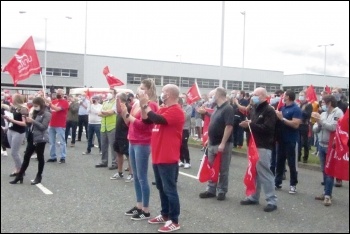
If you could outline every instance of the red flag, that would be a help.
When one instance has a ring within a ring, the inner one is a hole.
[[[18,81],[27,79],[28,78],[33,74],[35,74],[40,73],[41,69],[34,44],[34,42],[32,36],[31,36],[17,52],[14,56],[8,63],[3,70],[4,72],[7,71],[9,72],[13,79],[14,85],[15,86],[17,85]]]
[[[336,130],[335,142],[336,146],[336,153],[339,155],[343,155],[347,153],[349,149],[348,147],[349,133],[349,110],[348,108],[346,112],[344,115],[338,122]]]
[[[324,90],[327,94],[331,94],[331,90],[329,86],[327,84],[324,89]]]
[[[213,164],[211,167],[208,159],[208,157],[205,153],[203,156],[200,167],[199,168],[198,174],[197,176],[200,182],[203,183],[209,181],[216,183],[218,182],[220,169],[221,164],[221,160],[222,152],[218,152],[215,157],[214,160]]]
[[[88,99],[92,98],[91,97],[91,94],[89,90],[89,87],[85,93],[86,95],[87,100]]]
[[[253,135],[251,134],[249,142],[248,150],[248,167],[245,174],[244,179],[244,183],[246,187],[246,195],[249,196],[255,193],[256,191],[256,176],[257,172],[256,169],[256,165],[259,159],[259,155],[258,152]]]
[[[192,86],[187,93],[187,103],[190,104],[191,104],[201,99],[201,94],[200,94],[198,86],[196,82],[192,85]]]
[[[283,93],[280,97],[279,103],[278,104],[277,109],[279,112],[284,105],[283,101],[284,97],[284,95]]]
[[[121,86],[125,84],[120,80],[111,74],[107,65],[103,70],[103,74],[104,74],[111,89],[112,88],[116,86]]]
[[[305,93],[306,93],[306,100],[310,103],[314,103],[312,102],[317,101],[317,97],[315,89],[314,89],[313,85],[310,85],[307,89]]]
[[[202,145],[205,146],[206,141],[207,143],[208,137],[208,129],[210,121],[210,117],[208,115],[204,115],[204,121],[203,128],[202,132],[203,130],[202,141]],[[212,114],[214,111],[214,109],[206,108],[204,109],[210,114]]]

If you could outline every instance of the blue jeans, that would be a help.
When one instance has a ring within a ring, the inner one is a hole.
[[[89,124],[88,127],[88,143],[87,152],[91,153],[91,148],[95,147],[94,146],[92,142],[94,134],[96,133],[96,134],[98,141],[99,150],[101,151],[101,133],[100,135],[101,124]]]
[[[326,160],[326,156],[328,149],[328,147],[322,147],[320,144],[318,147],[318,154],[320,161],[321,170],[323,175],[323,181],[325,184],[326,180],[325,167]]]
[[[283,174],[285,169],[285,164],[286,160],[288,161],[288,165],[290,170],[290,186],[296,186],[298,182],[297,162],[296,157],[296,142],[282,142],[279,144],[277,162],[276,172],[275,185],[279,187],[282,183]]]
[[[148,179],[148,167],[150,151],[150,145],[137,145],[129,143],[129,158],[133,173],[134,179],[134,184],[136,195],[137,202],[143,204],[143,207],[149,207],[150,189]]]
[[[65,128],[55,127],[49,127],[49,134],[50,152],[50,157],[51,159],[55,159],[57,158],[56,153],[56,135],[57,133],[60,143],[61,159],[66,159],[66,152],[65,133]]]
[[[160,198],[161,202],[161,215],[168,218],[175,223],[178,223],[178,218],[180,214],[180,203],[178,194],[177,189],[177,185],[176,180],[178,172],[178,164],[176,163],[174,164],[153,164],[154,175],[155,175],[156,186],[159,191]]]

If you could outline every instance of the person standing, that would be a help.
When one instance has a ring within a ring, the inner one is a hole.
[[[66,163],[66,150],[65,135],[66,121],[69,105],[68,101],[63,98],[64,93],[62,89],[57,89],[56,99],[49,103],[49,106],[52,114],[49,126],[50,159],[47,160],[47,162],[57,162],[56,147],[56,134],[59,138],[60,149],[61,155],[59,163]]]
[[[9,125],[9,128],[7,132],[7,136],[11,149],[11,154],[15,163],[15,171],[9,175],[12,177],[15,176],[19,173],[22,164],[20,155],[19,151],[23,141],[25,137],[25,132],[26,124],[25,119],[29,113],[27,108],[24,104],[24,99],[22,95],[15,93],[12,97],[13,104],[10,108],[10,112],[13,114],[13,118],[6,115],[5,114],[4,119],[8,121]]]
[[[191,120],[192,110],[192,106],[187,104],[186,97],[184,93],[179,99],[179,103],[183,110],[183,112],[185,116],[185,123],[183,127],[182,140],[180,151],[180,158],[179,167],[184,167],[184,169],[188,169],[191,168],[190,160],[190,156],[188,146],[188,141],[190,134]]]
[[[90,154],[91,150],[94,147],[93,140],[94,135],[95,133],[98,141],[99,152],[101,153],[101,132],[100,134],[101,128],[101,121],[102,117],[99,116],[100,111],[101,113],[102,106],[98,101],[98,96],[93,96],[92,99],[92,104],[89,105],[88,111],[89,115],[88,120],[89,120],[88,131],[88,141],[87,150],[83,152],[83,155]]]
[[[78,116],[79,104],[77,98],[71,95],[69,96],[70,102],[68,110],[66,123],[65,136],[65,141],[67,145],[68,136],[70,132],[70,130],[72,131],[71,136],[71,145],[69,146],[73,147],[75,146],[76,136],[76,131],[79,119]]]
[[[305,91],[301,91],[299,94],[300,108],[302,112],[302,117],[301,122],[299,126],[299,132],[298,153],[298,162],[301,162],[302,148],[304,148],[303,163],[307,163],[308,162],[309,150],[309,130],[311,114],[313,109],[312,105],[309,103],[305,95]]]
[[[244,132],[243,128],[239,126],[239,123],[244,120],[245,120],[245,114],[242,112],[241,112],[239,108],[235,108],[234,120],[233,135],[233,147],[241,149],[243,145],[244,136]],[[237,106],[241,106],[246,107],[249,105],[249,101],[245,96],[245,92],[242,90],[236,92],[236,98],[238,102]]]
[[[103,103],[102,108],[99,114],[100,117],[102,117],[101,124],[101,143],[102,151],[101,162],[94,166],[97,168],[108,167],[108,161],[109,157],[108,152],[108,147],[110,148],[111,158],[111,167],[108,168],[111,170],[117,169],[116,160],[116,154],[113,147],[113,144],[115,140],[116,115],[117,112],[116,107],[116,89],[111,88],[109,93],[107,95],[107,100]]]
[[[157,190],[158,188],[161,202],[161,210],[160,215],[147,221],[151,224],[158,224],[165,223],[165,225],[157,230],[160,232],[172,232],[180,229],[179,221],[180,209],[180,203],[178,194],[176,181],[178,172],[179,150],[182,140],[183,128],[185,121],[185,116],[182,107],[178,104],[179,96],[179,90],[178,86],[172,84],[168,84],[163,87],[161,96],[164,106],[155,113],[148,105],[149,100],[147,96],[140,98],[140,104],[142,108],[142,118],[144,122],[149,120],[155,124],[152,133],[151,147],[152,149],[152,161],[156,184]],[[189,110],[188,119],[190,121],[191,112]]]
[[[277,197],[275,194],[274,179],[274,175],[270,169],[272,149],[275,147],[274,141],[275,129],[277,119],[275,111],[273,107],[271,107],[267,101],[267,93],[266,89],[261,87],[254,90],[254,93],[252,99],[254,107],[252,109],[250,113],[250,120],[241,121],[240,126],[246,129],[250,126],[257,147],[259,158],[256,167],[257,174],[256,179],[256,192],[250,196],[247,197],[239,203],[242,205],[253,205],[259,203],[261,188],[262,186],[266,197],[267,205],[264,209],[265,212],[271,212],[277,209]]]
[[[78,118],[78,137],[77,141],[81,141],[82,131],[83,133],[83,126],[85,129],[85,133],[87,141],[88,139],[88,111],[90,103],[85,94],[84,94],[79,97],[79,102],[78,100],[79,105]]]
[[[297,164],[296,151],[296,145],[298,141],[299,133],[298,129],[301,121],[302,115],[301,110],[295,102],[296,95],[292,90],[286,90],[284,97],[283,96],[285,105],[280,111],[276,110],[277,118],[282,121],[281,128],[281,138],[279,142],[278,154],[277,161],[275,183],[276,188],[278,189],[282,188],[283,172],[284,174],[286,160],[288,161],[288,165],[290,170],[290,188],[289,193],[294,194],[297,192],[296,187],[298,180]]]
[[[31,156],[36,151],[38,162],[38,170],[37,174],[35,178],[31,183],[33,185],[41,183],[44,166],[45,163],[44,158],[44,152],[46,143],[49,142],[48,127],[49,123],[51,119],[51,113],[47,111],[45,101],[42,97],[37,97],[33,99],[33,112],[32,117],[26,117],[26,123],[29,124],[28,129],[27,146],[25,151],[24,158],[21,168],[15,179],[9,183],[15,184],[18,182],[23,183],[23,177],[26,170],[28,168]]]
[[[211,117],[208,133],[209,138],[208,147],[208,160],[210,164],[213,164],[215,158],[218,152],[222,152],[220,170],[219,181],[220,182],[216,183],[209,181],[206,191],[199,194],[199,198],[207,198],[216,197],[216,193],[218,192],[217,200],[225,200],[228,189],[228,185],[229,167],[231,160],[232,150],[233,146],[232,137],[232,132],[234,121],[234,112],[232,107],[227,100],[226,97],[227,94],[224,88],[220,87],[216,89],[214,97],[214,101],[217,105]]]
[[[334,177],[330,176],[325,173],[326,157],[328,150],[328,146],[330,138],[331,132],[334,132],[336,129],[338,120],[343,116],[343,112],[337,105],[336,98],[330,95],[326,95],[322,100],[321,107],[324,111],[321,115],[317,112],[313,112],[312,115],[317,121],[313,127],[313,131],[319,134],[319,154],[321,169],[323,173],[324,191],[322,195],[314,197],[317,200],[323,200],[325,206],[329,206],[332,204],[331,201],[334,182]]]

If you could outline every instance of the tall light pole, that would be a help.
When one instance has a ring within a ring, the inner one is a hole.
[[[46,93],[47,76],[46,68],[47,70],[47,24],[48,18],[46,17],[44,17],[45,23],[45,37],[44,54],[44,69],[43,74],[44,72],[44,79],[43,86],[44,96]],[[28,12],[24,11],[19,11],[20,14],[25,14]],[[72,19],[72,17],[68,16],[64,17],[67,19]]]
[[[85,1],[85,6],[86,10],[85,15],[85,36],[84,53],[84,62],[83,67],[84,65],[83,71],[84,69],[84,75],[83,80],[84,78],[84,83],[85,85],[87,73],[86,68],[86,61],[87,45],[87,17],[88,9],[87,11],[88,7],[88,1]]]
[[[243,86],[244,74],[244,69],[245,53],[245,26],[246,16],[246,12],[244,11],[240,13],[244,16],[244,17],[243,38],[243,51],[242,66],[242,89],[240,90],[243,90]]]
[[[221,87],[223,82],[222,81],[222,72],[223,60],[224,44],[224,27],[225,11],[225,1],[222,1],[222,18],[221,39],[221,46],[220,61],[219,82],[219,86]]]
[[[179,57],[180,61],[180,68],[181,66],[180,70],[180,74],[182,70],[182,55],[176,55],[176,57]],[[179,86],[181,92],[181,74],[179,80]]]
[[[320,47],[324,46],[325,53],[324,54],[324,78],[326,75],[326,65],[327,51],[327,46],[334,46],[334,44],[327,44],[323,45],[318,45],[318,47]]]

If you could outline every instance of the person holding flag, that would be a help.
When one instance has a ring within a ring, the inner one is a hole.
[[[233,146],[232,133],[234,121],[234,112],[232,107],[229,102],[226,98],[227,93],[225,89],[221,87],[218,87],[213,97],[214,101],[217,105],[211,117],[208,132],[209,139],[208,142],[208,159],[210,164],[212,165],[218,152],[222,152],[221,159],[219,182],[215,184],[213,181],[209,181],[206,191],[199,194],[199,198],[209,198],[216,197],[216,193],[218,192],[217,200],[225,200],[228,187],[228,183],[229,167],[231,160],[232,150]]]
[[[245,120],[240,123],[240,127],[247,129],[250,124],[251,134],[250,142],[255,139],[256,146],[259,157],[256,167],[256,178],[252,178],[253,183],[256,184],[256,189],[255,193],[248,193],[246,198],[239,203],[242,205],[254,205],[259,203],[261,187],[263,187],[266,198],[268,204],[264,209],[265,212],[271,212],[277,209],[277,196],[275,195],[274,176],[270,168],[272,150],[274,146],[274,140],[275,128],[277,120],[276,114],[274,108],[270,106],[267,100],[268,95],[265,88],[260,87],[255,89],[252,97],[253,107],[250,113],[250,120]],[[250,148],[251,144],[249,144]]]
[[[342,110],[337,106],[337,102],[335,97],[331,95],[326,95],[323,99],[321,107],[325,111],[321,115],[317,112],[313,112],[312,115],[317,121],[313,127],[313,131],[316,133],[319,133],[319,155],[321,167],[322,173],[323,171],[324,192],[321,196],[316,196],[315,199],[318,200],[323,200],[325,206],[331,206],[331,199],[334,181],[334,177],[330,175],[326,174],[325,170],[327,154],[329,146],[328,146],[330,139],[331,133],[336,130],[338,120],[343,116]]]

